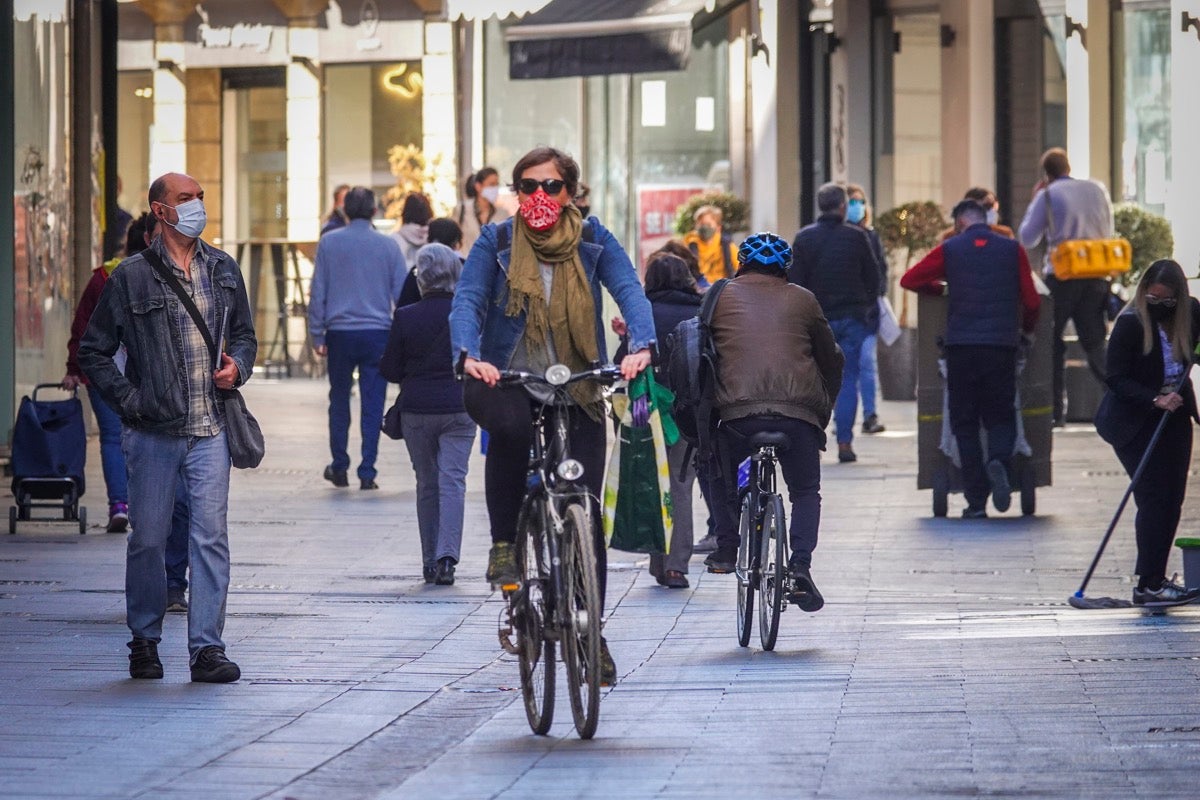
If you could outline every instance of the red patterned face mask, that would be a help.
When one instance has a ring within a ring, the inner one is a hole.
[[[525,199],[520,205],[519,212],[527,225],[532,229],[540,232],[548,230],[556,224],[561,215],[562,206],[539,188],[536,192]]]

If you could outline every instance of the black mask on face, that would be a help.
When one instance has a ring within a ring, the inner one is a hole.
[[[1148,304],[1147,309],[1150,319],[1157,323],[1162,323],[1170,319],[1174,312],[1174,308],[1168,308],[1163,305],[1152,305]]]

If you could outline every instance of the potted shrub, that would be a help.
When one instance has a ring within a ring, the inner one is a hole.
[[[678,208],[674,224],[675,233],[682,236],[694,229],[693,216],[698,208],[705,205],[711,205],[720,209],[723,215],[722,224],[723,230],[728,233],[745,230],[748,223],[749,207],[746,201],[732,193],[719,191],[710,191],[692,197]]]
[[[1132,265],[1130,271],[1119,276],[1121,285],[1126,287],[1135,286],[1143,271],[1154,261],[1171,257],[1174,251],[1173,233],[1170,224],[1166,218],[1145,210],[1133,203],[1121,203],[1114,208],[1114,222],[1117,236],[1129,240],[1132,252]]]
[[[915,400],[917,371],[917,343],[914,314],[910,313],[910,292],[897,291],[898,279],[917,259],[934,246],[948,226],[938,205],[930,200],[903,204],[878,216],[875,221],[875,228],[880,237],[890,264],[903,263],[902,269],[889,271],[890,295],[896,305],[897,318],[901,328],[901,336],[890,346],[881,346],[878,352],[880,393],[884,400]]]

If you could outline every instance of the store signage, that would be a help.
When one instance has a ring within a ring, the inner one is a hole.
[[[705,185],[676,185],[641,185],[637,187],[637,216],[638,222],[637,239],[637,253],[639,273],[644,267],[645,257],[659,248],[675,235],[673,226],[679,207],[697,194],[709,191],[712,187]]]
[[[238,23],[232,26],[209,26],[209,14],[198,3],[195,10],[202,20],[198,27],[199,43],[204,48],[228,48],[232,49],[251,48],[260,53],[266,53],[270,50],[273,28],[259,23],[253,24]]]

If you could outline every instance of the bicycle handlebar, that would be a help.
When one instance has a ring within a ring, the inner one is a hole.
[[[548,381],[544,375],[516,370],[501,370],[498,385],[509,386],[539,385],[554,388],[564,387],[585,380],[594,380],[605,385],[612,385],[623,378],[619,366],[610,364],[572,374],[564,383],[554,384]]]

